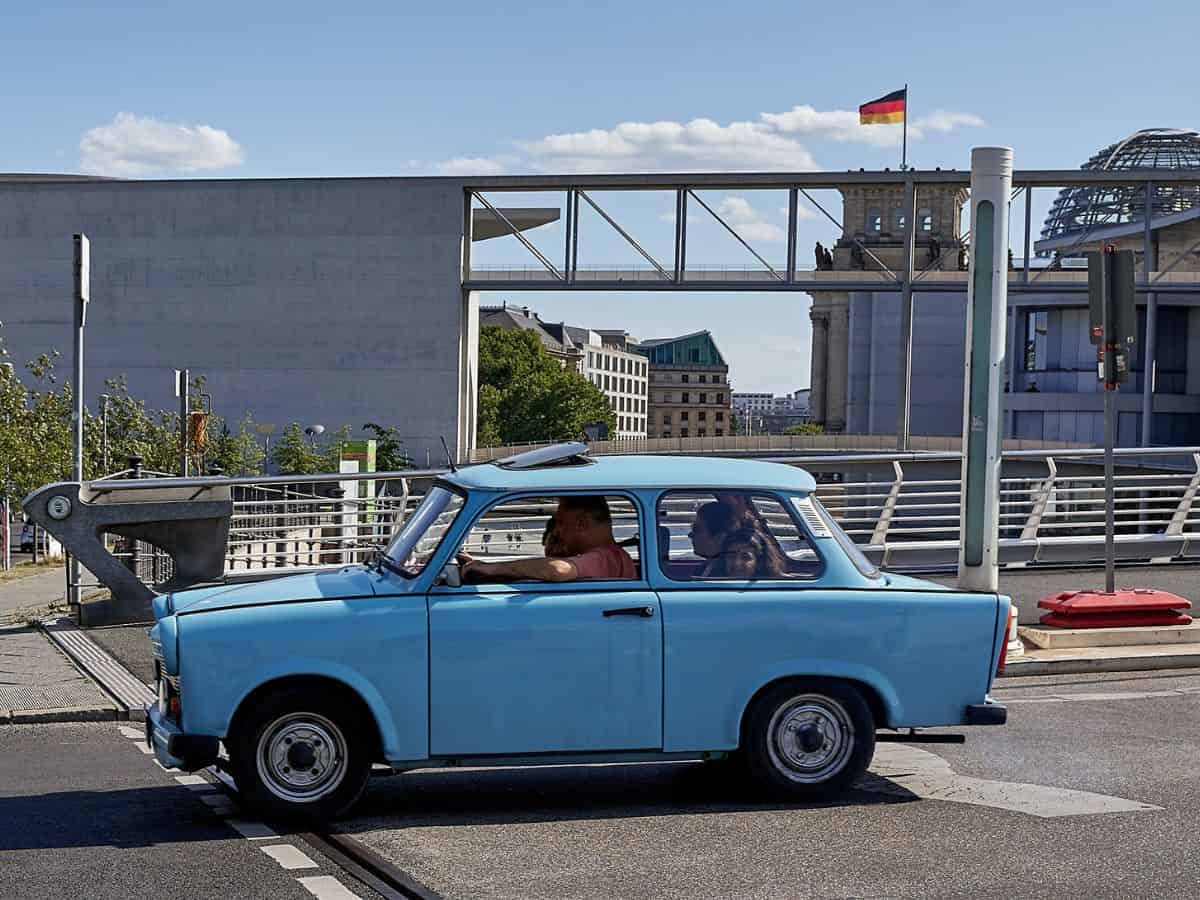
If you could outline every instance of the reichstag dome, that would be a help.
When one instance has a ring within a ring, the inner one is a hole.
[[[1073,237],[1085,241],[1087,233],[1099,227],[1117,225],[1144,220],[1144,192],[1140,187],[1106,186],[1065,187],[1053,203],[1041,233],[1042,241]],[[1200,169],[1200,133],[1187,129],[1155,128],[1139,131],[1101,150],[1082,165],[1080,169],[1094,171]],[[1152,219],[1186,211],[1200,204],[1200,185],[1185,186],[1157,184],[1154,191]]]

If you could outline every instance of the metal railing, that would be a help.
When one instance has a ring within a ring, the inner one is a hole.
[[[223,483],[235,489],[225,567],[229,574],[363,563],[386,542],[423,497],[431,480],[443,470],[228,479],[171,479],[107,482],[105,486],[124,491],[150,485],[189,487]],[[817,496],[852,538],[879,566],[923,572],[957,564],[961,484],[959,452],[905,452],[776,457],[775,462],[805,467],[817,477]],[[1104,550],[1104,483],[1100,449],[1012,450],[1004,453],[1000,492],[1000,560],[1003,567],[1100,563]],[[1118,471],[1115,480],[1117,561],[1200,561],[1200,447],[1116,449]],[[497,545],[536,553],[547,513],[539,509],[535,515],[498,523]],[[343,495],[339,488],[362,482],[372,483],[371,493],[355,488],[359,496]]]

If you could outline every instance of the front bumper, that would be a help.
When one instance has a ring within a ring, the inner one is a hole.
[[[966,725],[1004,725],[1007,720],[1007,707],[988,698],[984,703],[968,705],[966,711]]]
[[[219,748],[219,738],[184,734],[177,725],[162,714],[157,704],[146,708],[145,727],[147,745],[153,750],[157,759],[164,767],[193,771],[209,766],[216,762]]]

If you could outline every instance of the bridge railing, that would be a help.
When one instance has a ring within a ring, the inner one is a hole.
[[[235,495],[226,556],[226,574],[237,576],[362,562],[384,545],[420,501],[439,469],[406,472],[227,479]],[[961,486],[961,454],[947,450],[905,453],[844,453],[775,457],[776,462],[806,467],[817,478],[817,496],[866,554],[883,567],[920,571],[952,567],[957,563]],[[1051,450],[1014,450],[1004,453],[1000,492],[1000,562],[1005,567],[1100,562],[1104,555],[1104,482],[1100,451],[1086,447]],[[1200,560],[1200,447],[1118,449],[1115,489],[1117,559],[1122,562]],[[503,544],[537,553],[547,513],[543,511],[504,524]],[[356,484],[365,481],[372,485],[369,493]]]

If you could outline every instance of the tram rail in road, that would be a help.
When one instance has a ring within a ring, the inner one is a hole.
[[[290,827],[280,829],[281,833],[290,831],[315,849],[357,881],[361,882],[386,900],[446,900],[443,896],[432,890],[386,859],[350,836],[335,830],[297,831]],[[239,796],[236,784],[228,773],[216,766],[211,766],[205,770],[233,800]]]

